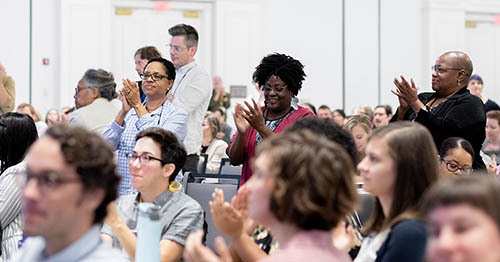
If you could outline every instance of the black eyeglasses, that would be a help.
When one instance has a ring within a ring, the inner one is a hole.
[[[459,166],[456,162],[452,161],[448,161],[443,159],[440,160],[446,164],[446,166],[447,170],[451,172],[456,172],[460,170],[463,174],[468,175],[472,173],[473,172],[473,168],[468,166],[462,166],[464,167]]]
[[[450,70],[464,70],[460,68],[449,68],[443,67],[439,65],[434,65],[432,66],[431,67],[432,71],[435,72],[439,73],[440,74],[444,73]]]
[[[125,155],[129,161],[129,162],[133,162],[138,159],[139,159],[139,163],[142,165],[149,165],[151,160],[155,160],[159,161],[163,164],[165,164],[166,163],[162,160],[158,158],[145,154],[137,155],[139,154],[133,153],[129,153]]]
[[[155,81],[159,81],[164,78],[168,79],[168,76],[159,74],[157,73],[151,74],[146,72],[146,73],[140,75],[140,78],[144,80],[145,80],[151,77],[152,80]]]
[[[64,184],[73,183],[79,183],[82,181],[78,178],[63,178],[61,174],[55,171],[46,171],[36,174],[28,170],[19,173],[16,177],[19,184],[23,187],[27,185],[31,179],[35,179],[39,188],[42,189],[55,189]]]

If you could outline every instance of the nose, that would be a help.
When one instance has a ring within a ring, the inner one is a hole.
[[[358,171],[361,173],[361,172],[365,172],[367,170],[365,161],[366,157],[362,159],[357,166]]]
[[[139,157],[134,160],[130,160],[129,163],[129,169],[137,169],[141,167],[140,159]]]
[[[35,179],[30,179],[32,180],[26,181],[22,192],[23,194],[23,198],[28,200],[32,200],[37,199],[40,195],[40,193],[39,188]]]
[[[455,239],[456,241],[456,239],[451,229],[449,228],[443,228],[440,233],[436,241],[436,246],[438,251],[439,249],[439,252],[451,252],[455,249],[456,245]]]

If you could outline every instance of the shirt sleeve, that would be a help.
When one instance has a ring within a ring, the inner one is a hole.
[[[4,87],[6,92],[9,99],[7,103],[5,104],[0,105],[0,113],[12,112],[14,108],[15,104],[15,98],[16,94],[15,87],[15,83],[11,76],[6,76],[6,78],[4,82]]]
[[[15,167],[15,166],[3,171],[5,172],[1,175],[0,184],[0,218],[2,229],[6,228],[21,212],[21,191],[19,186],[15,180],[15,173],[21,169]]]
[[[403,261],[408,262],[419,262],[424,261],[426,241],[426,231],[425,226],[421,222],[414,220],[404,220],[393,227],[388,237],[381,248],[377,253],[377,262]]]
[[[70,126],[84,126],[84,122],[83,121],[76,112],[74,112],[70,114],[69,123]]]
[[[120,126],[114,121],[110,124],[102,134],[102,138],[110,144],[112,148],[112,150],[118,150],[121,137],[121,136],[126,127],[126,118],[123,123],[123,126]]]
[[[202,208],[198,205],[191,205],[193,204],[184,206],[180,211],[177,216],[173,219],[171,223],[163,234],[162,239],[172,240],[179,244],[184,246],[187,238],[190,233],[196,230],[203,228],[204,214]]]

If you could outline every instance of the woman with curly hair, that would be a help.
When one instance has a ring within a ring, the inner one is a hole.
[[[242,185],[252,176],[252,172],[250,168],[250,161],[253,157],[255,153],[255,147],[263,140],[273,136],[277,133],[281,132],[290,125],[297,119],[314,114],[310,110],[297,105],[295,96],[296,97],[302,86],[305,75],[302,64],[297,60],[287,55],[275,53],[264,57],[261,62],[257,67],[253,75],[254,80],[263,90],[265,99],[263,108],[254,101],[250,104],[245,102],[246,108],[240,104],[236,105],[235,112],[233,116],[237,131],[229,145],[227,152],[233,166],[243,164],[241,183]]]

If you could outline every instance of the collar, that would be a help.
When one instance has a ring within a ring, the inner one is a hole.
[[[162,193],[153,200],[153,204],[154,204],[161,207],[166,203],[172,198],[174,192],[169,191],[168,189]],[[141,197],[141,193],[139,192],[135,200],[135,205],[137,205],[140,203]]]
[[[94,225],[90,230],[75,242],[70,245],[51,257],[51,261],[68,261],[68,258],[79,258],[73,261],[81,261],[92,253],[98,248],[101,243],[100,233],[100,229],[101,225]],[[41,256],[44,258],[48,258],[45,248],[42,251]]]
[[[184,74],[189,70],[197,65],[195,61],[192,61],[192,62],[185,65],[181,67],[176,70],[176,73],[180,74]]]

